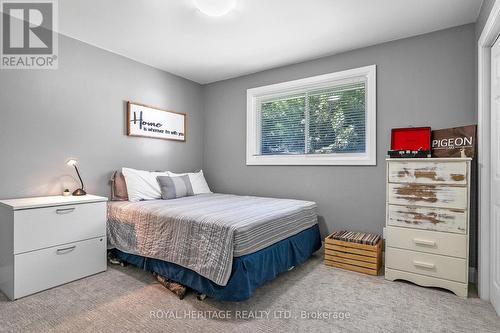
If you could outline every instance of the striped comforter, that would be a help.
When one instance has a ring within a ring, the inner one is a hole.
[[[110,246],[125,252],[171,262],[192,270],[221,286],[225,286],[231,274],[233,257],[241,256],[255,252],[317,224],[316,203],[306,201],[220,194],[204,194],[170,200],[159,200],[135,202],[109,202],[108,207],[108,220],[107,227]]]

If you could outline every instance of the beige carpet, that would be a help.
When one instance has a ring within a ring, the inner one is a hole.
[[[12,302],[0,294],[0,332],[7,332],[198,332],[372,332],[500,332],[500,321],[490,304],[477,298],[462,299],[442,290],[423,288],[408,283],[387,281],[380,277],[373,277],[323,266],[319,252],[313,259],[260,288],[253,298],[244,303],[228,303],[211,300],[198,301],[192,292],[182,301],[154,281],[149,273],[130,267],[110,266],[107,272]]]

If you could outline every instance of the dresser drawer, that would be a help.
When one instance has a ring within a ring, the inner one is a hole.
[[[389,182],[396,183],[409,183],[432,184],[444,184],[463,185],[467,184],[467,164],[461,161],[455,162],[426,162],[426,163],[411,161],[399,161],[395,162],[389,163],[388,170],[388,176]]]
[[[21,210],[14,212],[14,254],[17,254],[81,240],[104,236],[106,235],[106,202],[93,203],[61,206],[44,208]]]
[[[398,248],[412,250],[429,253],[462,258],[467,258],[467,236],[455,234],[411,229],[394,227],[387,227],[386,232],[386,243],[388,247]]]
[[[431,254],[399,249],[388,247],[386,251],[386,267],[392,269],[441,278],[458,282],[465,283],[467,282],[467,264],[466,260],[457,258]]]
[[[445,208],[460,209],[464,210],[467,209],[468,196],[467,195],[467,188],[463,187],[440,185],[406,184],[390,183],[388,185],[388,204],[410,205],[414,205],[434,207]]]
[[[460,234],[466,234],[467,216],[466,211],[453,209],[445,209],[426,207],[412,206],[388,205],[387,216],[387,224],[391,226],[395,226],[427,230],[450,232]]]
[[[16,299],[30,294],[54,287],[83,277],[101,272],[106,270],[106,241],[105,237],[101,237],[88,240],[45,249],[21,254],[14,256],[15,268],[15,275],[14,296]]]

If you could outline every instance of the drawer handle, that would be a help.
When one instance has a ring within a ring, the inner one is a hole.
[[[428,269],[432,269],[435,268],[435,265],[431,263],[429,263],[418,261],[413,261],[414,266]]]
[[[74,246],[66,247],[68,248],[57,249],[57,251],[56,251],[58,255],[61,254],[66,254],[72,251],[76,248],[76,245],[72,245]]]
[[[416,245],[427,246],[433,247],[436,246],[436,242],[434,241],[419,239],[414,239],[414,242]]]
[[[74,208],[58,209],[56,210],[56,214],[60,214],[59,215],[72,213],[76,208],[72,207]]]

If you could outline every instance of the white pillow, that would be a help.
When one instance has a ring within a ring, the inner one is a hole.
[[[134,202],[142,200],[152,200],[161,198],[161,191],[160,186],[157,180],[157,176],[169,176],[168,172],[153,172],[141,170],[132,169],[128,168],[122,168],[122,172],[125,178],[129,201]]]
[[[179,176],[188,175],[190,180],[194,195],[208,193],[212,193],[205,179],[203,172],[203,170],[198,171],[200,172],[178,174],[170,172],[169,173],[170,176]]]

